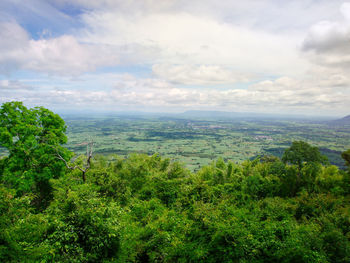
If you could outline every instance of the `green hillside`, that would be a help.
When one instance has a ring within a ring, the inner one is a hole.
[[[43,108],[26,109],[20,102],[4,103],[0,111],[0,145],[8,149],[8,154],[0,159],[0,262],[321,262],[350,262],[350,149],[341,154],[347,165],[348,170],[340,170],[329,162],[319,149],[303,141],[294,141],[284,151],[281,158],[270,155],[238,163],[220,158],[192,173],[181,164],[159,155],[130,154],[125,157],[114,155],[95,155],[93,142],[86,143],[87,155],[74,156],[62,145],[66,142],[65,125],[59,116]]]

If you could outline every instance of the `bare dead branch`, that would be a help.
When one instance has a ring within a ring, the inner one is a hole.
[[[68,163],[59,153],[57,149],[56,150],[56,157],[64,162],[67,169],[73,170],[77,169],[81,171],[82,173],[82,178],[85,183],[86,179],[86,172],[90,169],[91,165],[91,161],[93,153],[93,143],[92,141],[87,144],[86,158],[87,156],[85,167],[81,167],[77,165],[71,166]]]

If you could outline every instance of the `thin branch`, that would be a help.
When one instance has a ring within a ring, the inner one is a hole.
[[[57,150],[56,148],[56,150],[57,158],[61,160],[65,163],[65,165],[68,169],[73,170],[78,168],[79,170],[79,167],[77,165],[73,166],[69,166],[66,160],[61,156]]]
[[[56,150],[57,158],[63,161],[68,169],[73,170],[77,169],[81,171],[82,173],[82,178],[85,183],[86,179],[86,175],[85,177],[86,172],[90,169],[91,165],[91,160],[93,153],[93,142],[91,142],[87,144],[87,150],[86,154],[87,158],[85,167],[80,167],[77,165],[73,166],[69,166],[69,165],[65,159],[60,155],[57,149]]]

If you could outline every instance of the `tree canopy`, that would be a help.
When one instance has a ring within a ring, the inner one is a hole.
[[[0,110],[0,146],[5,147],[8,151],[8,156],[2,160],[1,171],[2,176],[1,178],[4,183],[16,189],[18,195],[33,190],[37,193],[41,194],[43,199],[49,193],[50,187],[48,181],[52,178],[57,178],[63,174],[64,170],[64,164],[56,158],[55,152],[60,151],[65,158],[69,159],[71,153],[60,145],[66,143],[67,139],[65,133],[66,127],[62,118],[49,110],[42,107],[37,107],[29,109],[20,102],[9,102],[3,104]]]
[[[305,163],[323,163],[323,164],[327,163],[327,157],[321,154],[318,148],[313,146],[312,146],[306,142],[302,141],[294,141],[291,146],[287,149],[285,151],[282,157],[282,160],[286,163],[296,164],[300,171]]]
[[[350,149],[347,149],[349,150],[343,152],[341,155],[345,162],[348,167],[350,168]]]
[[[282,160],[277,157],[258,158],[237,163],[220,158],[193,174],[182,165],[158,155],[132,154],[124,158],[116,155],[94,156],[88,153],[88,169],[84,170],[87,175],[83,181],[80,169],[64,169],[65,166],[72,167],[69,162],[70,152],[61,146],[67,139],[64,134],[65,124],[59,116],[44,108],[27,109],[22,103],[12,102],[3,105],[0,111],[0,144],[8,149],[8,156],[0,160],[0,262],[147,262],[229,262],[246,263],[282,262],[289,263],[350,262],[350,170],[344,171],[326,163],[317,148],[303,142],[294,142],[286,151]],[[40,209],[33,209],[37,196],[41,197]],[[79,156],[75,165],[80,165],[87,157]],[[348,160],[348,150],[342,156]]]

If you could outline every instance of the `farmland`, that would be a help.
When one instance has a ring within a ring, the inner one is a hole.
[[[296,140],[302,140],[320,148],[321,152],[327,156],[333,164],[343,167],[343,162],[340,156],[341,152],[350,148],[350,126],[332,126],[324,122],[316,122],[296,120],[288,120],[230,119],[220,120],[197,118],[183,118],[152,116],[133,116],[96,117],[78,117],[66,116],[65,120],[68,127],[67,131],[68,139],[67,147],[76,153],[81,154],[85,152],[87,142],[94,141],[94,154],[114,154],[125,156],[131,153],[145,153],[150,155],[158,153],[162,156],[184,163],[187,168],[194,171],[220,157],[224,159],[239,162],[261,155],[272,154],[280,157],[286,147]]]

